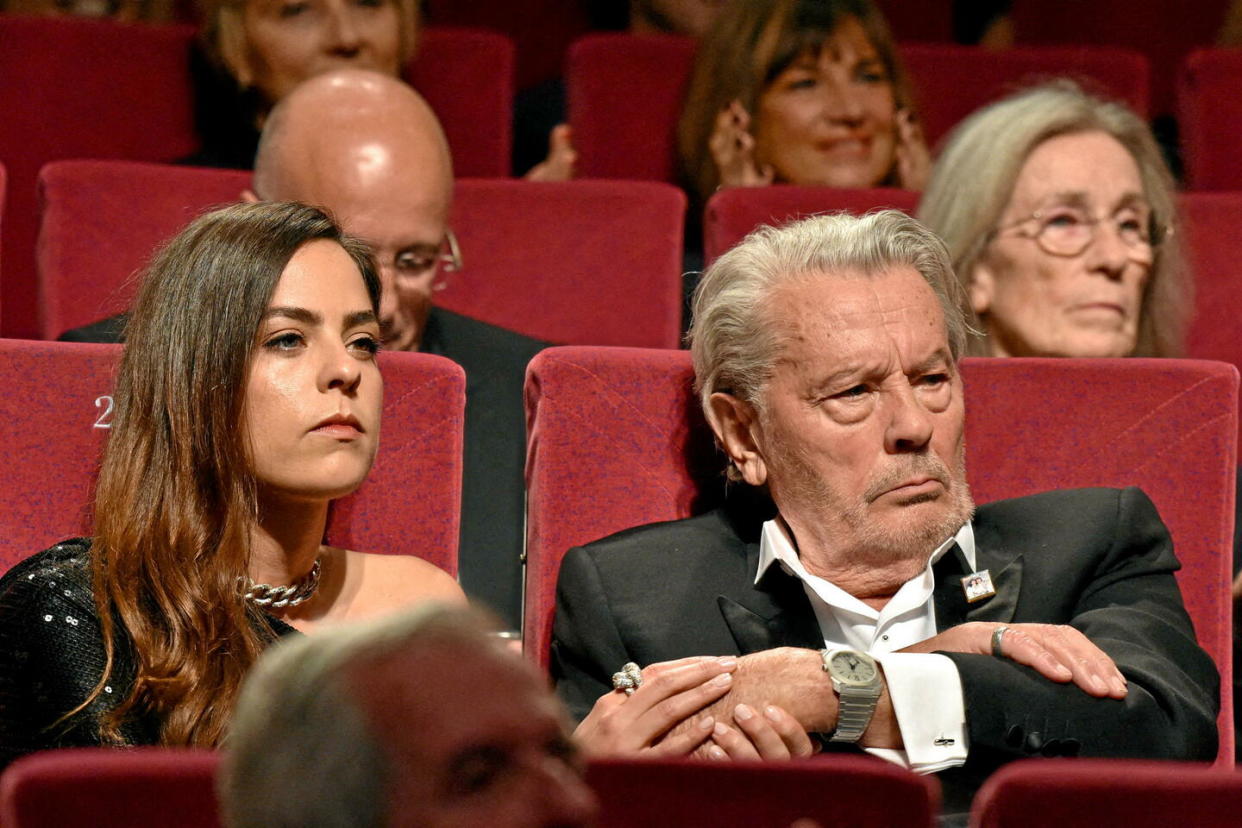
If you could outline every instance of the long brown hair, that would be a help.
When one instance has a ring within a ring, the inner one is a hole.
[[[142,281],[129,324],[115,389],[115,418],[97,482],[92,563],[93,585],[108,661],[103,678],[79,710],[97,699],[117,667],[118,625],[129,636],[136,673],[130,693],[101,720],[100,737],[103,742],[120,742],[120,726],[127,717],[145,711],[158,717],[160,744],[209,746],[218,743],[244,674],[272,636],[271,627],[243,601],[239,581],[248,571],[250,531],[259,508],[244,427],[245,387],[258,326],[283,271],[295,252],[310,240],[327,239],[341,244],[358,265],[374,308],[378,308],[380,285],[367,247],[349,237],[321,210],[294,203],[264,203],[231,206],[199,217],[158,253]]]
[[[858,21],[878,55],[892,83],[896,110],[913,107],[909,85],[891,34],[879,10],[868,0],[744,0],[727,4],[699,45],[678,132],[678,152],[685,185],[704,204],[719,184],[719,173],[708,147],[718,113],[736,98],[754,118],[760,96],[770,83],[804,53],[818,51],[842,22],[851,17]]]

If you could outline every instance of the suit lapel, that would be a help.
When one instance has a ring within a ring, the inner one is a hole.
[[[778,563],[769,568],[757,585],[746,584],[746,589],[736,596],[717,595],[717,603],[742,655],[781,646],[787,646],[819,649],[824,646],[822,634],[810,603],[800,582],[786,573]],[[753,581],[758,565],[759,543],[750,541],[747,545],[747,577]]]
[[[976,530],[976,568],[989,570],[995,595],[972,603],[967,602],[961,579],[972,572],[961,548],[956,543],[933,567],[935,582],[934,598],[937,630],[941,631],[968,621],[1009,622],[1013,619],[1021,586],[1023,559],[1021,554],[996,546],[985,546],[980,533]]]

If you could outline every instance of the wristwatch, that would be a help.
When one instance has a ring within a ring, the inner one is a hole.
[[[828,741],[835,742],[857,743],[867,729],[883,690],[883,682],[875,660],[865,653],[852,649],[838,648],[821,650],[823,669],[831,678],[834,690],[839,696],[837,728]]]

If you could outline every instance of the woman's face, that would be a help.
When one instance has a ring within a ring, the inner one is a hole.
[[[880,56],[857,19],[850,16],[842,21],[817,54],[804,53],[770,83],[759,98],[755,115],[756,160],[762,165],[772,165],[777,181],[806,186],[861,188],[880,185],[895,164],[896,133],[894,89]]]
[[[283,271],[258,330],[246,390],[246,424],[255,476],[263,493],[298,500],[326,500],[349,494],[361,484],[370,469],[378,444],[382,398],[382,382],[375,357],[381,333],[358,267],[338,243],[318,239],[299,248]]]
[[[401,57],[400,15],[395,0],[245,0],[242,10],[243,47],[239,65],[231,67],[241,81],[257,88],[269,103],[276,103],[306,79],[329,70],[345,68],[368,69],[395,76],[399,73]]]
[[[998,231],[974,269],[970,287],[971,303],[986,327],[995,356],[1124,357],[1135,352],[1144,289],[1151,273],[1153,252],[1147,240],[1152,216],[1135,159],[1116,139],[1102,132],[1094,131],[1052,137],[1030,152],[1017,178],[1012,196],[998,223]]]

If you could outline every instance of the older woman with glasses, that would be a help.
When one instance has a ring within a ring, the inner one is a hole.
[[[944,238],[984,337],[971,345],[976,355],[1093,357],[1178,356],[1191,294],[1178,244],[1173,180],[1147,125],[1123,105],[1088,95],[1071,83],[1060,82],[1027,89],[976,112],[950,135],[918,210],[919,218]]]

